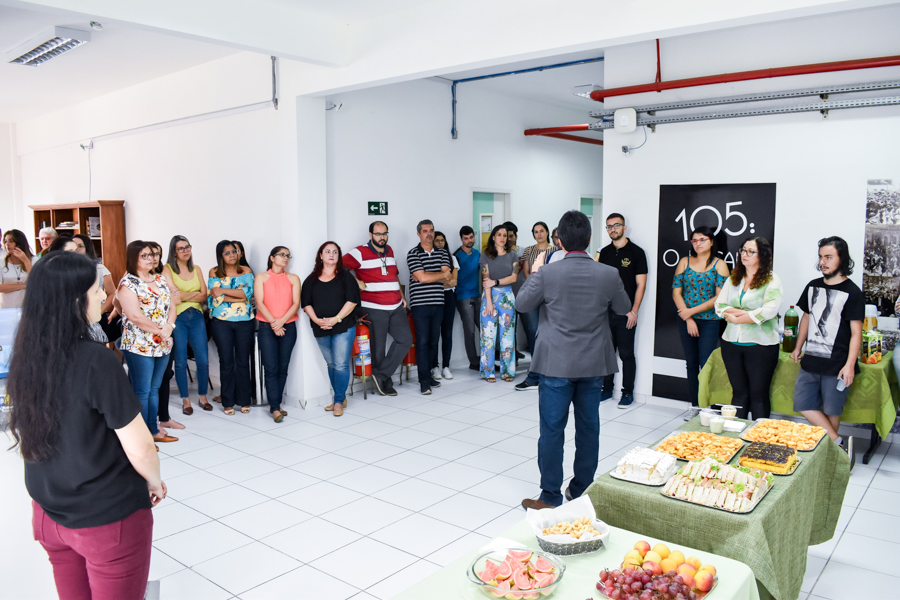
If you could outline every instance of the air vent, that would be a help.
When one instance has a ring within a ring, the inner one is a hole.
[[[65,27],[55,26],[50,28],[6,54],[6,61],[11,64],[19,64],[27,66],[38,66],[71,50],[91,40],[90,32],[77,30]]]

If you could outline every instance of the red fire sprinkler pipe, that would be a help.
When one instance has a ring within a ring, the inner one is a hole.
[[[601,102],[610,97],[700,86],[741,81],[809,74],[852,70],[896,66],[900,66],[900,55],[893,56],[822,63],[748,71],[726,74],[699,77],[601,90],[596,90],[590,93],[591,99]]]
[[[530,129],[525,131],[523,135],[530,136],[543,136],[598,145],[603,145],[603,141],[584,137],[569,135],[566,133],[577,131],[586,131],[590,129],[588,124],[576,125],[537,129]]]

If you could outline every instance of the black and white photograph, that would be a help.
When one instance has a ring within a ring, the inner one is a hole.
[[[883,316],[894,315],[894,309],[900,290],[900,186],[894,185],[892,179],[870,179],[867,183],[866,222],[866,238],[864,256],[863,291],[866,298],[866,304],[876,305]]]
[[[810,308],[809,330],[805,352],[811,355],[829,359],[841,324],[841,315],[849,294],[838,290],[811,286],[808,290],[808,304]]]

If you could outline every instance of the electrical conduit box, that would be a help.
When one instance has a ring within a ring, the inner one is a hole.
[[[614,131],[621,133],[629,133],[635,131],[637,117],[635,108],[623,108],[615,111],[614,116]]]

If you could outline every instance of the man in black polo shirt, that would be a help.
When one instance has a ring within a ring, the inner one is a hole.
[[[645,290],[648,270],[647,261],[644,251],[625,236],[626,228],[624,217],[618,213],[611,213],[606,220],[606,230],[612,242],[597,253],[595,260],[617,269],[627,294],[632,304],[632,309],[624,316],[608,312],[613,344],[623,364],[622,375],[622,393],[618,407],[625,408],[632,404],[636,369],[634,345],[637,317]],[[614,375],[608,375],[604,379],[601,402],[613,397]]]
[[[434,225],[429,219],[418,222],[417,228],[420,244],[410,250],[407,255],[407,265],[410,275],[408,294],[408,302],[413,318],[415,330],[416,361],[421,393],[425,395],[431,394],[431,387],[439,387],[440,383],[432,378],[430,367],[430,356],[436,355],[444,307],[444,282],[451,280],[452,263],[449,252],[444,248],[434,248]]]

